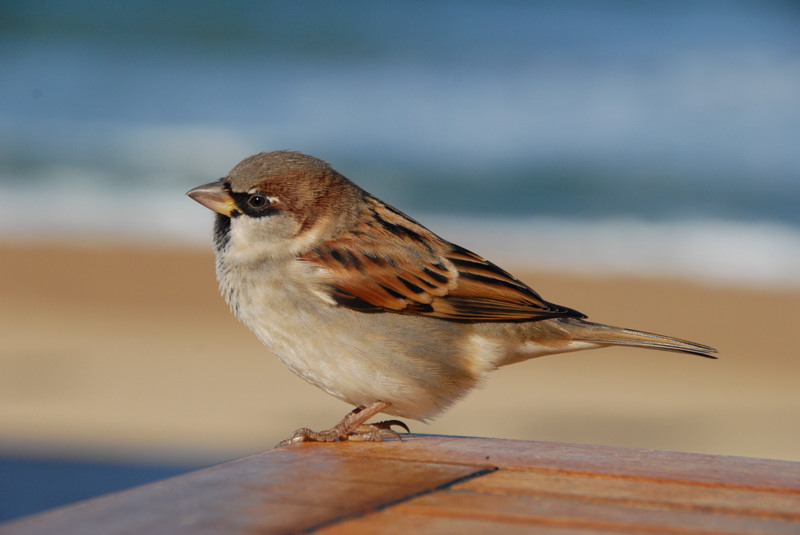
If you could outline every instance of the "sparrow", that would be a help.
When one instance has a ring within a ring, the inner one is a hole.
[[[439,414],[500,367],[546,355],[611,346],[627,346],[680,352],[715,358],[713,347],[661,335],[587,321],[581,312],[546,301],[538,293],[506,271],[477,254],[441,238],[404,213],[368,193],[320,159],[298,152],[284,150],[250,156],[235,166],[225,178],[191,189],[186,195],[217,213],[212,238],[220,291],[236,317],[296,375],[356,408],[334,427],[318,432],[302,427],[283,443],[348,440],[381,441],[384,435],[396,435],[391,426],[407,427],[397,420],[366,424],[377,412],[424,422]]]

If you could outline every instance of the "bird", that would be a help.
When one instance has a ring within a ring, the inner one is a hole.
[[[187,191],[190,198],[216,213],[212,239],[219,290],[233,313],[289,369],[308,382],[355,407],[335,427],[322,431],[300,428],[278,446],[309,441],[380,441],[387,436],[399,437],[392,426],[410,429],[400,420],[366,423],[377,413],[425,422],[440,414],[499,368],[540,356],[612,346],[625,346],[681,352],[715,359],[713,347],[663,335],[591,322],[578,310],[548,302],[522,281],[474,252],[443,239],[406,214],[365,191],[321,159],[295,151],[283,150],[247,156],[223,178]]]

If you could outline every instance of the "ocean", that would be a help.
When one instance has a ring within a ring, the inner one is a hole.
[[[211,214],[183,195],[189,188],[219,178],[244,157],[263,150],[294,149],[323,158],[364,188],[428,225],[432,230],[511,269],[520,265],[584,273],[685,277],[710,283],[795,288],[800,286],[800,10],[795,3],[778,1],[639,2],[597,1],[332,2],[156,1],[125,2],[28,0],[3,2],[0,34],[0,241],[139,241],[206,246],[210,240]]]
[[[488,256],[569,270],[614,271],[701,277],[709,281],[799,285],[800,274],[800,8],[785,2],[622,3],[618,2],[524,2],[286,3],[140,2],[135,5],[82,2],[6,2],[0,31],[0,239],[102,237],[207,243],[211,218],[182,195],[189,188],[224,175],[239,159],[257,152],[288,148],[322,157],[362,186],[429,225],[436,232]]]

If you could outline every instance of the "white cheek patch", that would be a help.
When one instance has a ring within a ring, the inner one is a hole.
[[[228,256],[230,261],[234,263],[258,263],[268,259],[274,259],[292,255],[292,240],[300,228],[299,224],[293,217],[283,214],[260,218],[253,218],[243,215],[231,220],[230,240],[228,248]]]

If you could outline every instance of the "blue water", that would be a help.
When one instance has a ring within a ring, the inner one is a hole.
[[[4,3],[0,37],[0,239],[100,236],[208,242],[209,216],[182,196],[188,188],[221,176],[243,157],[264,150],[291,148],[322,157],[370,191],[427,223],[432,216],[445,219],[441,229],[472,227],[467,238],[498,222],[519,230],[523,243],[509,241],[507,233],[467,245],[481,252],[500,242],[506,250],[539,250],[543,226],[572,231],[567,243],[593,242],[623,229],[649,229],[654,233],[620,249],[637,252],[636,271],[694,276],[698,269],[710,280],[800,283],[800,9],[792,2],[402,2],[273,3],[196,1],[119,3],[26,1]],[[612,242],[590,254],[539,254],[558,268],[624,271],[633,259],[609,252]],[[664,261],[665,242],[676,246]]]
[[[0,30],[0,180],[3,194],[45,194],[55,184],[111,193],[187,187],[222,174],[244,156],[260,150],[295,148],[323,157],[406,208],[458,214],[508,214],[588,218],[619,216],[666,219],[696,217],[769,221],[800,226],[800,78],[800,9],[787,2],[622,3],[614,2],[309,3],[213,2],[32,2],[5,2]]]
[[[0,523],[68,504],[181,474],[199,467],[162,464],[143,464],[9,458],[0,458]]]

